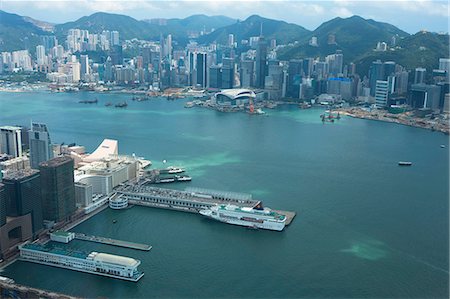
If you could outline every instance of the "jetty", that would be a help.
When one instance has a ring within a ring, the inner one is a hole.
[[[145,244],[136,243],[127,241],[120,240],[103,237],[96,236],[83,234],[84,233],[75,233],[75,239],[80,240],[98,243],[116,246],[145,251],[150,251],[152,247],[152,246]]]

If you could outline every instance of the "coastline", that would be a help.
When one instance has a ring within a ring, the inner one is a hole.
[[[375,111],[375,112],[352,108],[347,108],[343,109],[338,109],[337,111],[349,117],[384,122],[392,123],[434,131],[440,132],[448,136],[450,132],[449,120],[431,120],[426,118],[422,118],[414,116],[409,112],[404,113],[400,114],[392,114],[384,111],[382,112]]]

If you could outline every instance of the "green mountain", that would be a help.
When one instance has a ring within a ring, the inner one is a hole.
[[[145,39],[159,37],[159,31],[155,26],[143,21],[139,21],[131,17],[123,15],[99,12],[91,15],[83,17],[75,21],[61,24],[55,26],[55,32],[58,37],[64,38],[69,29],[76,28],[98,33],[104,30],[118,31],[120,33],[121,39],[130,39],[134,38]]]
[[[375,48],[377,43],[381,41],[390,42],[393,35],[399,39],[403,38],[409,35],[409,34],[392,25],[372,20],[368,20],[358,16],[353,16],[348,18],[342,18],[338,17],[324,23],[317,28],[300,43],[291,47],[287,47],[280,52],[280,59],[289,59],[291,58],[324,56],[335,53],[336,50],[342,50],[344,54],[344,60],[348,62],[352,61],[361,55]],[[309,45],[309,39],[314,36],[317,37],[318,45],[317,47]],[[336,44],[328,44],[328,39],[329,35],[334,35]]]
[[[40,39],[39,36],[47,34],[49,33],[42,30],[42,29],[30,22],[24,17],[18,15],[5,12],[0,10],[0,51],[7,51],[22,50],[27,48],[34,52],[34,46],[38,44]]]
[[[167,19],[167,32],[180,32],[198,31],[196,32],[205,31],[212,31],[210,30],[230,25],[236,22],[236,20],[225,16],[208,16],[200,14],[198,15],[193,15],[189,17],[182,19]]]
[[[234,24],[220,28],[210,33],[199,38],[199,43],[210,43],[214,42],[221,43],[226,43],[229,34],[234,34],[235,40],[239,42],[244,39],[248,39],[253,36],[259,36],[261,31],[261,24],[262,26],[262,33],[266,39],[276,39],[278,44],[282,44],[304,39],[310,32],[302,26],[288,23],[281,21],[264,18],[257,15],[253,15],[242,21],[238,21]]]
[[[363,55],[362,55],[355,61],[357,72],[361,74],[367,74],[370,66],[372,62],[378,59],[385,61],[393,61],[405,67],[409,70],[413,70],[418,67],[423,67],[427,69],[427,74],[431,77],[431,71],[438,68],[439,64],[439,58],[449,58],[449,35],[445,34],[440,34],[425,32],[418,32],[399,41],[398,46],[393,50],[383,52],[369,51]]]

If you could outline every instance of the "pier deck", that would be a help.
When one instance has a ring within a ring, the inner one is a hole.
[[[105,244],[122,247],[134,249],[139,250],[148,251],[153,247],[149,245],[137,243],[120,240],[102,237],[83,234],[84,233],[75,233],[75,239],[92,242]]]
[[[273,210],[273,211],[278,213],[287,217],[285,225],[288,226],[292,222],[296,215],[296,212],[290,211],[277,210]]]

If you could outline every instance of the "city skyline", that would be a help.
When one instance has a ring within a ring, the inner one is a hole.
[[[303,26],[312,31],[323,22],[338,17],[346,18],[354,15],[358,15],[364,18],[390,23],[409,33],[413,33],[423,30],[438,32],[448,32],[448,2],[431,0],[419,1],[405,1],[401,0],[391,1],[347,1],[343,0],[333,1],[242,1],[237,6],[237,1],[143,1],[71,1],[69,6],[66,0],[57,0],[55,1],[0,1],[0,9],[13,13],[27,16],[42,21],[58,24],[77,20],[82,17],[98,12],[103,12],[127,15],[139,20],[157,18],[185,18],[194,14],[223,15],[242,20],[253,14],[258,14],[264,17],[281,20]],[[278,9],[272,9],[275,4]],[[398,18],[399,14],[404,17]]]

